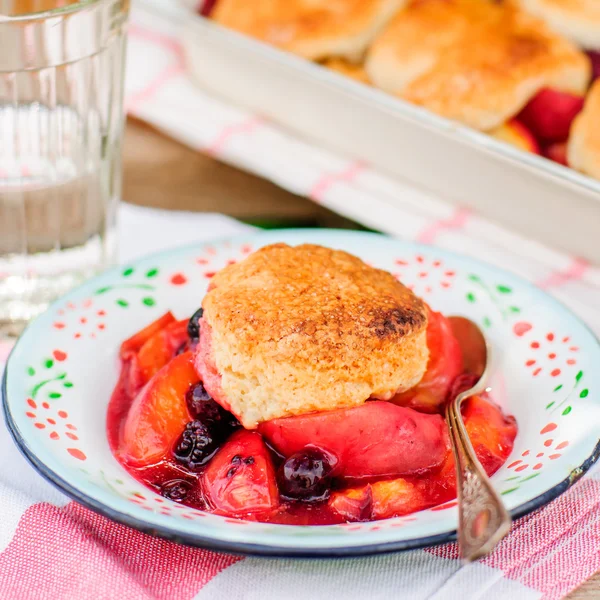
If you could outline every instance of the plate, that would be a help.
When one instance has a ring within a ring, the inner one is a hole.
[[[207,514],[163,499],[130,477],[111,454],[105,434],[106,407],[118,374],[118,349],[121,341],[170,309],[178,319],[187,317],[197,309],[213,274],[232,261],[238,261],[261,246],[282,241],[292,245],[308,242],[350,251],[374,266],[391,271],[438,311],[469,316],[485,330],[493,346],[496,363],[492,383],[494,399],[517,418],[519,430],[511,456],[492,479],[513,517],[521,516],[551,501],[576,481],[598,459],[600,422],[600,346],[591,332],[561,304],[525,281],[494,267],[437,248],[413,244],[370,233],[327,230],[283,230],[178,249],[152,255],[101,275],[63,297],[26,329],[9,358],[3,381],[3,404],[9,428],[20,449],[41,474],[75,500],[112,519],[148,533],[193,545],[236,553],[284,556],[352,556],[411,549],[455,540],[457,517],[455,501],[412,515],[375,522],[325,526],[296,526],[253,523]]]

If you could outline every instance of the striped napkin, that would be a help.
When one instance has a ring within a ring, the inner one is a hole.
[[[244,558],[179,546],[115,524],[70,501],[42,480],[20,457],[2,424],[0,434],[0,598],[86,600],[107,598],[185,600],[310,600],[469,599],[559,600],[600,569],[600,469],[595,469],[556,501],[519,521],[492,555],[466,567],[460,563],[455,545],[362,559],[309,561]],[[223,102],[194,87],[186,75],[178,34],[184,14],[171,0],[140,0],[134,4],[130,32],[126,103],[128,112],[190,146],[264,177],[362,223],[400,237],[436,245],[480,258],[523,276],[558,297],[600,334],[600,269],[497,227],[464,208],[456,207],[383,176],[365,164],[333,154],[298,139],[258,117]],[[121,212],[122,261],[156,248],[156,238],[172,245],[242,232],[245,227],[221,216],[166,213],[123,205]],[[0,362],[9,349],[0,345]]]

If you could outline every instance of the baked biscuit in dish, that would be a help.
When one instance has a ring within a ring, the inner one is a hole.
[[[600,50],[600,2],[596,0],[512,0],[521,6],[521,8],[542,19],[555,31],[563,35],[582,48],[589,50]]]
[[[577,116],[572,124],[567,149],[567,159],[570,166],[591,176],[600,179],[600,78],[594,84],[587,95],[583,111]]]
[[[319,60],[331,57],[343,57],[356,63],[364,54],[371,41],[407,0],[329,0],[325,3],[312,0],[261,0],[255,3],[244,0],[219,0],[210,17],[222,25],[312,60]]]
[[[409,389],[420,381],[427,367],[428,351],[426,339],[427,309],[423,302],[389,273],[369,266],[348,253],[313,245],[290,246],[276,243],[257,251],[240,263],[226,267],[215,276],[204,300],[200,340],[196,356],[196,368],[211,396],[237,417],[246,428],[254,428],[261,422],[280,417],[359,406],[369,398],[388,399],[397,392]]]
[[[581,94],[585,93],[591,74],[591,66],[588,57],[570,42],[552,31],[540,20],[518,9],[511,4],[499,4],[482,0],[415,0],[399,13],[372,44],[366,59],[366,71],[375,85],[436,113],[484,131],[496,128],[518,113],[539,90],[545,87]]]

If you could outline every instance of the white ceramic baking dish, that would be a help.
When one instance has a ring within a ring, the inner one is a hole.
[[[523,152],[511,146],[312,63],[221,27],[197,14],[195,0],[183,0],[191,15],[185,24],[184,45],[191,74],[201,86],[237,104],[257,112],[290,129],[331,149],[363,160],[413,186],[431,191],[446,200],[475,208],[482,214],[516,230],[595,262],[600,262],[600,182],[538,156]]]

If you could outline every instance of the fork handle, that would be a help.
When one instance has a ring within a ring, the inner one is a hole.
[[[460,408],[462,403],[468,396],[461,394],[453,401],[448,403],[446,409],[446,419],[449,429],[456,467],[459,515],[458,542],[462,559],[468,562],[474,561],[490,552],[496,545],[510,530],[512,520],[502,501],[492,485],[476,456],[464,425]]]

